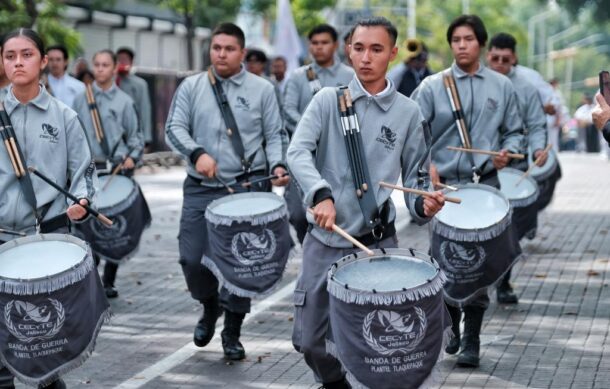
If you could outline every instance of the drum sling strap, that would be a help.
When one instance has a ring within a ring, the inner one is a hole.
[[[457,130],[459,134],[462,146],[471,150],[472,146],[469,132],[464,119],[464,115],[461,102],[457,88],[450,68],[443,72],[443,82],[451,107]],[[472,179],[474,183],[478,183],[481,176],[481,171],[476,166],[473,155],[471,153],[467,153],[469,159],[472,167]]]
[[[251,165],[257,153],[255,152],[249,157],[245,157],[245,151],[238,127],[227,98],[220,81],[214,75],[210,66],[208,70],[208,77],[218,105],[227,128],[227,134],[231,141],[234,149],[241,161],[242,167],[247,179],[251,171]]]
[[[373,231],[373,235],[380,238],[383,233],[384,223],[387,222],[388,202],[384,204],[383,211],[380,213],[375,196],[374,191],[370,185],[371,181],[364,152],[363,143],[357,116],[353,106],[349,90],[345,85],[336,89],[340,118],[344,139],[357,198],[367,227]],[[380,229],[381,234],[377,234]]]
[[[313,66],[309,66],[306,71],[306,76],[308,80],[310,89],[312,93],[312,95],[316,95],[322,88],[322,86],[315,72],[312,67]]]

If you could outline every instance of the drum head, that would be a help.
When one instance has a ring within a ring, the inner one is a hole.
[[[528,176],[522,179],[524,172],[516,169],[508,168],[504,168],[497,172],[501,187],[501,192],[512,202],[515,200],[524,200],[537,195],[537,184],[535,180]],[[535,197],[534,199],[531,201],[535,201]]]
[[[550,149],[546,163],[541,167],[537,166],[533,167],[530,175],[538,181],[543,181],[551,175],[552,175],[556,168],[557,164],[557,157],[554,150]],[[531,149],[528,158],[528,162],[530,166],[533,164],[533,152]]]
[[[99,187],[96,193],[96,200],[94,205],[98,208],[105,208],[112,207],[121,203],[126,200],[135,189],[135,184],[132,179],[119,175],[115,175],[108,186],[104,189],[103,189],[111,175],[99,176]]]
[[[229,195],[214,201],[209,205],[207,211],[218,217],[224,217],[231,218],[248,216],[257,217],[275,212],[285,206],[284,199],[273,193],[261,192],[249,192],[244,193]]]
[[[73,237],[57,234],[51,235],[38,235],[14,240],[0,246],[0,277],[11,279],[25,280],[42,278],[55,275],[67,270],[82,262],[87,255],[86,244],[78,239]]]
[[[419,287],[435,277],[438,271],[436,267],[431,263],[418,258],[391,254],[387,255],[378,255],[370,257],[364,257],[352,262],[346,264],[337,269],[334,275],[334,280],[342,284],[346,285],[351,289],[366,291],[387,292],[399,291]]]
[[[450,196],[459,198],[462,200],[461,204],[457,204],[445,202],[444,208],[434,217],[443,224],[456,228],[466,230],[474,230],[487,228],[495,225],[502,221],[508,214],[510,210],[510,204],[504,195],[499,191],[491,186],[479,184],[468,184],[466,185],[458,185],[459,191],[451,192]]]

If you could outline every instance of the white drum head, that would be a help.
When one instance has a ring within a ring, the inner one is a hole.
[[[501,187],[501,191],[510,201],[517,200],[523,200],[536,195],[537,191],[537,183],[530,177],[521,178],[525,172],[516,169],[508,168],[504,168],[497,172]]]
[[[207,210],[217,216],[231,218],[249,216],[255,217],[277,211],[285,205],[284,199],[273,193],[261,192],[249,192],[244,193],[229,195],[214,201],[209,205]]]
[[[0,246],[0,277],[25,280],[42,278],[58,274],[71,268],[83,261],[87,254],[85,243],[75,238],[63,240],[56,239],[64,235],[54,234],[51,239],[41,238],[41,236],[33,236],[14,240]]]
[[[554,150],[552,149],[548,152],[548,157],[546,162],[542,167],[534,166],[530,174],[538,181],[542,181],[549,177],[553,173],[556,168],[557,162],[557,157]],[[528,158],[529,166],[533,165],[533,152],[531,149]]]
[[[96,193],[96,200],[94,205],[98,208],[106,208],[115,206],[126,200],[135,189],[135,184],[132,179],[119,175],[115,175],[108,186],[104,189],[103,189],[111,175],[99,176],[99,187]]]
[[[506,217],[510,210],[510,205],[508,201],[501,192],[490,186],[479,184],[471,184],[464,186],[458,186],[459,190],[454,192],[450,192],[449,196],[459,198],[462,200],[461,204],[457,204],[446,202],[443,208],[435,217],[444,224],[456,228],[466,230],[474,230],[487,228],[496,225]]]

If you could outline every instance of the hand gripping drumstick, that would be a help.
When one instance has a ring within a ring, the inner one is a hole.
[[[263,182],[268,180],[272,180],[285,177],[290,175],[287,171],[286,173],[280,176],[276,175],[271,175],[254,180],[247,182],[242,183],[241,186],[245,188],[249,187],[256,183]]]
[[[432,197],[432,193],[426,191],[410,188],[400,186],[391,184],[382,181],[378,184],[383,187],[394,189],[409,193],[417,194],[426,197]],[[457,204],[461,204],[461,199],[457,198],[444,196],[445,201]]]
[[[461,147],[447,146],[448,150],[464,152],[483,154],[487,155],[496,156],[500,156],[501,154],[500,152],[494,151],[485,150],[477,149],[470,149]],[[524,159],[525,155],[524,154],[514,153],[508,153],[507,156],[513,159]]]
[[[75,196],[63,188],[58,185],[47,177],[38,171],[33,167],[28,167],[29,171],[37,176],[71,200],[85,208],[88,212],[97,218],[102,223],[107,226],[112,226],[113,222],[105,216],[89,206],[90,205],[83,205],[79,203],[79,199]]]
[[[352,236],[344,230],[335,224],[333,224],[332,227],[333,231],[341,236],[350,242],[355,246],[359,248],[364,251],[367,255],[372,256],[374,255],[374,252]],[[314,215],[314,213],[313,209],[309,208],[308,207],[308,212],[313,215]]]
[[[544,155],[546,155],[550,150],[552,148],[552,144],[549,143],[544,149],[542,154],[537,158],[536,159],[532,165],[530,165],[526,172],[522,175],[516,183],[515,186],[518,186],[526,177],[530,175],[530,174],[533,170],[538,164]]]
[[[131,148],[129,148],[126,154],[123,158],[121,162],[113,170],[111,174],[109,179],[106,182],[102,188],[103,192],[108,186],[113,179],[116,174],[122,169],[124,163],[134,149],[132,146]]]

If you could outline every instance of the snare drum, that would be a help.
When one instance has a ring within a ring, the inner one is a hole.
[[[561,179],[562,175],[561,169],[556,152],[552,148],[548,154],[547,162],[541,167],[536,166],[532,169],[531,176],[538,182],[540,193],[536,202],[537,204],[537,209],[540,211],[547,207],[550,203],[554,194],[556,183]],[[529,163],[533,164],[532,156],[533,152],[530,152]]]
[[[414,250],[396,249],[374,249],[375,256],[370,256],[362,252],[345,257],[333,264],[328,274],[328,289],[330,297],[329,317],[333,340],[327,340],[327,351],[338,359],[347,373],[347,378],[353,388],[416,388],[435,381],[434,369],[444,347],[445,333],[450,330],[451,323],[441,293],[445,277],[438,264],[429,256]]]
[[[532,177],[528,176],[522,178],[524,172],[516,169],[508,168],[504,168],[497,172],[501,187],[501,191],[508,199],[513,209],[512,223],[516,233],[518,241],[524,237],[524,236],[534,234],[537,227],[537,206],[536,201],[539,195],[538,184]]]
[[[151,214],[147,203],[139,186],[134,180],[124,176],[115,175],[109,185],[105,187],[112,176],[107,175],[99,177],[99,189],[96,193],[96,200],[95,205],[99,211],[113,220],[113,225],[109,227],[103,224],[93,217],[83,223],[77,223],[76,228],[91,245],[93,250],[102,258],[115,263],[119,263],[132,257],[137,253],[142,233],[151,223]]]
[[[209,244],[209,252],[203,255],[202,264],[211,270],[229,292],[240,297],[253,297],[269,290],[280,280],[286,265],[292,244],[289,230],[287,206],[283,198],[273,193],[265,192],[248,192],[225,196],[210,203],[205,214],[207,225]]]
[[[3,320],[0,326],[0,355],[2,363],[21,381],[29,385],[48,384],[83,363],[91,353],[102,324],[110,315],[109,307],[88,245],[76,237],[60,234],[47,234],[14,239],[0,246],[0,307]]]
[[[448,278],[445,288],[445,298],[448,303],[458,306],[464,306],[477,297],[487,292],[487,288],[497,282],[511,267],[520,256],[521,250],[511,225],[511,207],[508,199],[498,190],[490,186],[481,184],[456,185],[459,191],[451,192],[451,196],[462,199],[462,204],[446,203],[442,210],[436,214],[432,221],[431,254],[437,260]]]

